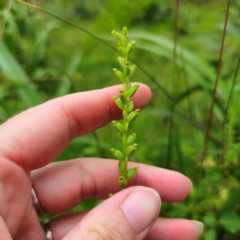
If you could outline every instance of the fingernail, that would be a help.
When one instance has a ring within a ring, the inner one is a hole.
[[[138,233],[142,232],[145,229],[157,218],[160,208],[161,201],[160,198],[159,194],[154,190],[150,188],[142,187],[133,191],[125,200],[121,206],[121,208],[127,220],[136,231]]]
[[[194,220],[191,221],[195,224],[195,225],[197,229],[197,237],[200,236],[203,231],[204,227],[204,224],[202,222]]]

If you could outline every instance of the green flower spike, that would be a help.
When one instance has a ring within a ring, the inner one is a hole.
[[[129,126],[138,115],[140,110],[138,109],[133,110],[134,106],[133,102],[129,100],[135,93],[139,87],[139,83],[132,86],[129,79],[134,73],[136,69],[136,65],[131,64],[128,59],[128,55],[131,53],[135,46],[135,41],[127,42],[128,38],[128,31],[126,27],[124,27],[121,34],[113,30],[112,33],[119,41],[117,45],[117,49],[120,55],[117,59],[122,69],[120,70],[116,68],[113,69],[114,74],[119,78],[123,85],[123,89],[119,93],[119,97],[113,97],[115,104],[122,110],[123,118],[123,122],[112,121],[114,127],[117,131],[122,141],[122,147],[121,151],[116,149],[111,149],[112,154],[119,160],[118,167],[120,174],[118,181],[119,186],[123,189],[127,187],[128,180],[134,177],[138,171],[138,167],[127,169],[129,157],[131,155],[136,151],[138,146],[135,142],[137,137],[135,133],[129,134]]]

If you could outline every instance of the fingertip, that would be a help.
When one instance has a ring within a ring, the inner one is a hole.
[[[171,180],[169,179],[168,178],[169,182],[167,185],[169,188],[170,189],[174,189],[174,192],[172,192],[172,200],[169,199],[169,201],[178,201],[176,202],[182,201],[187,198],[192,188],[192,181],[186,176],[181,173],[174,171],[173,170],[174,177],[171,178]]]
[[[177,173],[179,174],[179,180],[178,178],[179,184],[180,185],[185,187],[180,188],[176,191],[176,195],[181,196],[179,200],[180,201],[181,201],[187,198],[191,190],[193,185],[191,180],[186,176],[181,173]]]
[[[124,201],[121,205],[121,208],[126,218],[129,223],[135,230],[137,234],[139,234],[149,227],[156,219],[159,213],[161,204],[161,200],[159,194],[154,189],[145,187],[137,187]]]
[[[199,237],[202,233],[204,229],[204,224],[202,222],[194,220],[191,220],[192,224],[193,222],[196,228],[197,233],[197,237]]]
[[[151,229],[150,230],[147,236],[147,239],[158,240],[177,240],[175,239],[182,240],[194,240],[198,238],[201,234],[203,230],[203,225],[201,222],[185,219],[174,219],[158,218]]]
[[[162,201],[174,202],[178,202],[184,200],[189,194],[192,187],[192,183],[190,179],[181,173],[172,170],[160,169],[156,167],[145,166],[144,168],[144,172],[141,172],[141,165],[136,179],[138,180],[137,184],[147,186],[154,186],[154,187],[157,191],[161,193],[161,197]],[[147,177],[145,177],[145,172],[149,172],[148,173]]]
[[[152,225],[157,219],[161,203],[160,195],[153,189],[139,186],[140,187],[134,187],[128,188],[117,193],[107,199],[96,207],[85,216],[80,223],[75,226],[65,237],[64,239],[70,239],[77,236],[81,237],[84,239],[126,239],[126,235],[130,239],[143,239]]]

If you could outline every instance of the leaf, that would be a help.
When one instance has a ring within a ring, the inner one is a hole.
[[[132,32],[131,35],[134,38],[139,38],[157,45],[157,48],[155,48],[151,51],[157,54],[159,50],[156,52],[156,50],[160,47],[160,51],[162,51],[166,57],[172,59],[172,53],[174,49],[174,41],[172,41],[157,34],[151,34],[148,32],[141,31],[137,32]],[[181,47],[177,47],[177,54],[180,56],[182,54],[184,58],[185,61],[192,66],[198,71],[205,75],[208,79],[208,80],[213,81],[215,77],[215,73],[213,68],[210,67],[203,61],[192,53]],[[145,43],[140,47],[143,48],[145,47],[143,46],[147,44]],[[138,42],[138,48],[139,46],[140,42],[139,44]]]
[[[28,76],[22,67],[14,57],[8,49],[4,42],[1,39],[0,44],[0,68],[5,76],[10,80],[8,81],[16,82],[16,80],[19,86],[16,90],[18,94],[21,98],[26,104],[29,107],[39,104],[42,102],[41,96],[39,94],[36,89],[36,86],[32,83],[30,81]]]
[[[231,212],[225,212],[220,216],[219,223],[223,228],[229,232],[234,234],[235,233],[239,231],[240,231],[240,216],[238,214]]]
[[[236,204],[240,202],[240,185],[238,188],[234,190],[230,193],[228,198],[224,204],[221,210],[221,212],[225,212],[233,209],[233,208]]]
[[[79,65],[81,61],[82,57],[82,53],[78,51],[76,51],[73,55],[73,56],[70,62],[67,67],[67,69],[66,69],[68,74],[70,75],[76,72]]]
[[[215,217],[214,213],[210,212],[208,212],[204,215],[203,220],[204,224],[208,227],[211,227],[215,224],[216,220],[216,215]]]
[[[204,233],[203,238],[205,240],[216,240],[216,234],[215,230],[211,229],[210,229],[208,231],[207,229]]]
[[[60,83],[54,95],[54,97],[58,97],[63,96],[69,93],[70,92],[71,84],[71,83],[68,77],[64,77],[62,81]]]
[[[176,51],[178,58],[175,60],[179,67],[182,67],[182,61],[184,61],[184,67],[191,77],[190,79],[192,79],[202,86],[206,89],[210,90],[213,88],[213,84],[216,76],[214,68],[207,64],[200,58],[196,55],[181,46],[177,46]],[[138,45],[137,43],[138,48],[142,49],[147,51],[167,58],[172,62],[172,56],[175,46],[174,42],[158,34],[152,34],[148,32],[142,31],[131,32],[131,37],[138,39]],[[226,84],[222,81],[219,81],[217,92],[218,96],[222,96],[220,97],[225,99],[228,94],[229,90],[225,88]]]
[[[13,115],[13,111],[12,110],[6,103],[7,102],[1,99],[0,100],[0,119],[2,122],[7,120],[7,119]]]

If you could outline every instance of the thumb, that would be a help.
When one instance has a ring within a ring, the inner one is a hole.
[[[140,240],[144,238],[157,218],[160,208],[161,202],[159,194],[154,189],[143,187],[131,187],[113,195],[113,196],[103,202],[87,214],[64,238],[64,240],[82,239],[83,240],[102,239],[106,240],[110,239],[119,240],[134,240],[132,239]]]

